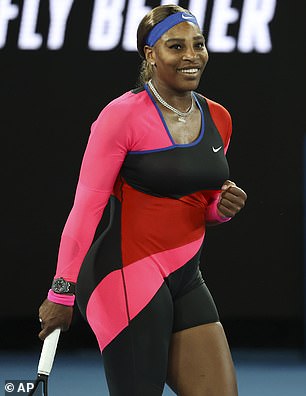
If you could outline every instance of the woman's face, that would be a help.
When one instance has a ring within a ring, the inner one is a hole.
[[[189,22],[184,22],[176,25],[161,36],[153,48],[149,49],[147,53],[147,59],[151,62],[155,63],[154,72],[154,77],[156,81],[171,89],[178,91],[186,91],[196,89],[199,83],[203,71],[208,60],[208,55],[204,38],[198,26]]]

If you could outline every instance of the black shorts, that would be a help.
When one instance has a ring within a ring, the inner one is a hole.
[[[174,312],[173,317],[173,332],[175,332],[199,325],[219,321],[218,313],[212,297],[204,281],[199,268],[199,264],[197,258],[193,258],[181,268],[170,275],[165,281],[173,300],[173,308]]]

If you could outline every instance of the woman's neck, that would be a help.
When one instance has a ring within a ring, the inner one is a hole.
[[[152,78],[151,82],[156,90],[163,100],[180,111],[185,112],[189,109],[192,103],[192,91],[188,90],[189,91],[181,91],[174,89],[170,87],[164,83]]]

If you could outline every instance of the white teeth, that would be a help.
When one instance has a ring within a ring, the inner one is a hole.
[[[198,72],[199,69],[197,68],[194,68],[190,69],[180,69],[181,72],[186,73],[194,73]]]

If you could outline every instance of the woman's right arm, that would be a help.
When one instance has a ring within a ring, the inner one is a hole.
[[[114,184],[129,147],[130,138],[126,127],[127,123],[122,112],[115,111],[114,106],[108,105],[101,113],[92,126],[88,143],[83,158],[73,206],[62,233],[55,278],[61,277],[70,282],[76,282],[83,260],[91,244],[104,209],[112,192]],[[40,307],[39,316],[42,322],[42,330],[39,335],[42,340],[57,327],[65,331],[69,327],[72,316],[72,307],[54,302],[50,294]]]

